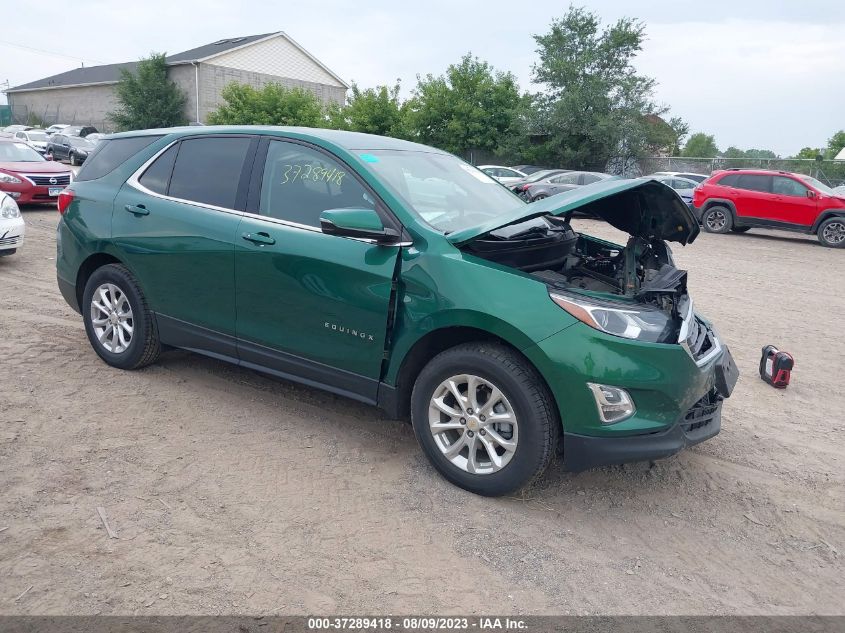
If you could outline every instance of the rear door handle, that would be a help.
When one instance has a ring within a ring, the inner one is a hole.
[[[259,232],[257,233],[243,233],[242,236],[243,239],[255,244],[264,245],[271,245],[275,244],[276,240],[267,233],[263,232]]]
[[[137,216],[144,215],[149,215],[149,210],[142,204],[136,205],[132,205],[128,204],[123,208],[127,211]]]

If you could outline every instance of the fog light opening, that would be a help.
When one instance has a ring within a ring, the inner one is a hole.
[[[616,387],[593,383],[587,383],[588,388],[590,389],[595,400],[602,424],[613,424],[628,418],[634,414],[636,410],[633,400],[630,395],[626,390]]]

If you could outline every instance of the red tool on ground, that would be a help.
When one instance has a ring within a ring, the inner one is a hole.
[[[790,381],[791,374],[794,364],[794,360],[792,356],[786,352],[779,351],[774,345],[768,345],[762,348],[762,356],[760,364],[760,375],[763,380],[777,388],[786,388]]]

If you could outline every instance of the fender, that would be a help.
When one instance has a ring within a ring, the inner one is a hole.
[[[811,231],[812,233],[816,233],[821,223],[832,217],[840,217],[845,218],[845,209],[837,208],[832,209],[827,209],[820,212],[812,226]]]

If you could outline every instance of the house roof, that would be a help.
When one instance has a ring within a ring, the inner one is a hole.
[[[90,85],[117,83],[120,79],[120,71],[124,69],[133,73],[138,62],[127,62],[112,64],[78,68],[14,87],[4,91],[11,92]],[[226,38],[166,57],[167,65],[177,65],[206,60],[226,52],[243,47],[274,36],[286,34],[279,31],[263,34]],[[344,85],[347,85],[319,61],[288,37],[302,51]]]

